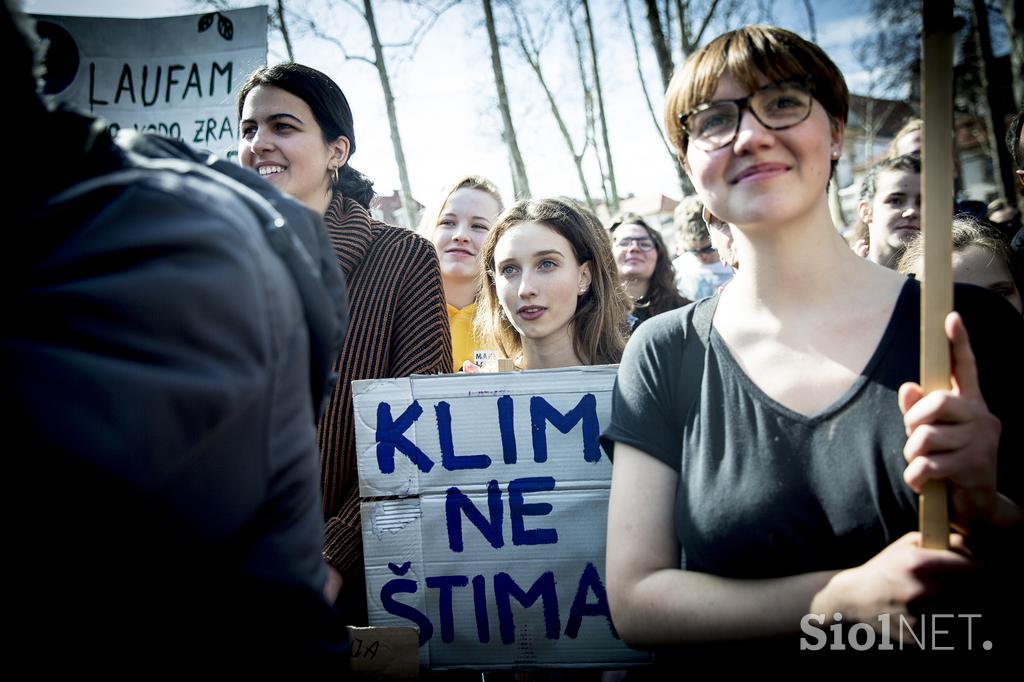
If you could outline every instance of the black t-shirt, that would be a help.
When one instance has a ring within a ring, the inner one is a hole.
[[[690,400],[682,367],[683,345],[691,342],[693,305],[648,320],[627,344],[615,385],[611,422],[604,437],[633,446],[661,460],[680,473],[675,506],[676,526],[685,568],[727,577],[766,578],[859,565],[917,525],[917,497],[903,481],[905,432],[897,402],[899,385],[918,380],[920,284],[908,279],[879,344],[857,381],[832,405],[813,417],[800,415],[769,398],[743,373],[714,329],[705,352],[698,397]],[[1020,348],[1024,346],[1024,320],[1003,301],[981,288],[957,285],[955,303],[967,326],[989,409],[1002,420],[998,486],[1011,499],[1021,501],[1021,435],[1019,401],[1012,393],[1024,385]]]

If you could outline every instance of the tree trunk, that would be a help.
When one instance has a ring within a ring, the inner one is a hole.
[[[589,0],[583,0],[586,27],[589,40],[595,91],[601,128],[603,146],[605,154],[607,168],[606,169],[611,203],[609,209],[612,214],[619,212],[619,199],[609,138],[604,105],[604,100],[600,81],[596,45],[592,24]]]
[[[709,5],[700,26],[695,34],[688,35],[683,42],[683,56],[685,60],[701,42],[711,20],[715,13],[720,0],[712,0]],[[727,20],[731,13],[731,9],[728,5],[725,10]]]
[[[377,29],[371,0],[364,0],[364,17],[368,26],[375,57],[375,62],[384,95],[396,163],[399,171],[403,209],[410,229],[416,228],[416,212],[407,170],[407,166],[401,141],[394,101],[382,48]]]
[[[679,180],[683,197],[694,193],[693,188],[678,157],[668,143],[658,116],[651,101],[642,69],[638,40],[630,6],[628,0],[624,0],[624,5],[639,79],[647,108],[660,139],[666,151],[673,161]]]
[[[487,28],[491,52],[491,60],[504,128],[504,138],[509,151],[510,161],[514,191],[516,199],[528,198],[531,194],[525,167],[517,142],[508,101],[495,26],[491,0],[482,0],[485,14],[485,21]]]
[[[1019,75],[1024,73],[1024,5],[1020,0],[1002,0],[1002,13],[1007,29],[1010,45],[1011,74],[1019,74],[1012,81],[1015,104],[1015,110],[1019,111],[1024,108],[1024,79]]]
[[[671,6],[671,0],[663,0],[663,6],[660,11],[660,23],[662,27],[666,44],[668,45],[670,49],[674,41],[672,33],[673,32]]]
[[[688,11],[689,1],[675,0],[677,19],[679,25],[680,45],[680,53],[684,61],[689,52],[689,41],[691,33],[689,23]]]
[[[663,90],[667,90],[674,68],[670,47],[667,43],[662,29],[658,6],[656,0],[645,0],[647,18],[651,34],[652,45],[656,55],[662,79]]]
[[[294,63],[295,59],[293,49],[286,23],[284,3],[283,0],[277,0],[277,7],[276,16],[280,32],[284,41],[289,61]]]
[[[585,50],[582,38],[574,19],[572,3],[567,3],[566,6],[569,24],[576,49],[577,67],[581,82],[584,104],[585,139],[581,155],[585,154],[586,148],[592,145],[594,150],[601,180],[601,188],[605,207],[610,206],[610,198],[607,185],[604,181],[605,175],[604,163],[596,142],[596,126],[594,112],[594,95],[591,88],[585,61]]]
[[[973,0],[974,13],[976,32],[975,36],[983,65],[980,75],[982,89],[986,92],[987,106],[986,125],[989,136],[989,149],[997,184],[1002,195],[1009,199],[1015,197],[1013,162],[1005,146],[1004,141],[1006,131],[1004,121],[995,92],[989,85],[995,80],[993,71],[994,59],[991,46],[989,30],[988,11],[984,0]]]
[[[524,29],[523,22],[513,6],[512,10],[517,32],[517,39],[523,55],[536,76],[546,97],[563,139],[573,159],[582,191],[588,208],[593,211],[595,206],[585,178],[582,161],[586,146],[585,143],[581,152],[577,153],[570,133],[551,90],[544,77],[539,58],[539,50],[533,41],[532,32],[529,36],[529,46],[527,42],[527,33],[528,29]],[[587,88],[585,82],[582,87]]]

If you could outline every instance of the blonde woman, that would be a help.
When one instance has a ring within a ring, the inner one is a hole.
[[[458,371],[466,361],[473,361],[473,352],[480,347],[473,330],[476,297],[480,288],[483,244],[495,219],[502,209],[501,197],[495,185],[487,179],[477,175],[468,175],[457,180],[444,190],[436,207],[424,213],[418,232],[434,244],[440,264],[452,340],[453,370]]]

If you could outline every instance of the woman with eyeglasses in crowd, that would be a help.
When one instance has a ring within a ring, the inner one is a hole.
[[[614,257],[619,276],[632,303],[630,326],[632,331],[642,322],[658,314],[684,306],[690,302],[677,293],[675,286],[675,274],[664,242],[659,232],[653,229],[636,213],[625,213],[610,225]]]
[[[502,356],[513,359],[518,369],[538,369],[618,363],[625,343],[629,305],[617,275],[609,237],[597,217],[571,199],[555,198],[536,200],[521,200],[507,209],[497,219],[483,246],[484,279],[474,322],[479,337],[495,344]]]
[[[333,570],[325,592],[333,600],[341,589],[340,605],[350,624],[366,624],[366,609],[352,399],[352,380],[451,372],[451,344],[438,261],[432,244],[411,231],[375,221],[368,212],[374,194],[371,181],[350,166],[356,148],[353,117],[344,93],[327,75],[301,64],[286,63],[254,70],[242,86],[236,103],[240,121],[239,162],[323,216],[329,237],[348,285],[350,300],[350,323],[342,350],[334,366],[339,380],[319,423],[325,532],[324,558]]]
[[[1000,546],[1020,547],[1022,438],[1016,392],[1024,379],[1019,350],[1024,344],[1021,318],[989,294],[969,287],[957,292],[957,309],[945,322],[951,342],[957,389],[924,394],[918,385],[919,289],[915,281],[856,256],[839,235],[830,217],[826,187],[842,148],[849,99],[842,74],[819,47],[784,29],[749,25],[718,37],[693,55],[675,76],[666,95],[666,126],[690,178],[710,212],[729,224],[744,265],[718,295],[647,321],[629,341],[620,366],[606,438],[615,442],[607,546],[608,595],[615,627],[626,642],[641,647],[707,652],[755,644],[765,653],[796,654],[810,613],[824,634],[837,620],[879,628],[879,614],[915,618],[923,599],[951,589],[965,572],[978,578],[980,552]],[[948,481],[954,534],[951,550],[922,549],[917,532],[917,492],[931,479]],[[980,579],[974,584],[1009,585]]]

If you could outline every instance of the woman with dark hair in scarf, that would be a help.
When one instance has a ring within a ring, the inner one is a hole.
[[[334,250],[348,283],[351,302],[349,332],[334,368],[338,375],[336,387],[318,427],[322,459],[323,508],[326,522],[324,557],[333,570],[328,594],[343,590],[340,603],[350,623],[365,622],[366,614],[351,385],[354,380],[447,372],[451,371],[451,344],[438,261],[432,244],[408,230],[387,225],[370,218],[369,207],[374,194],[371,182],[348,163],[356,149],[352,112],[341,89],[325,74],[300,64],[286,63],[253,71],[241,89],[237,104],[240,122],[239,162],[255,170],[268,181],[323,215]]]

